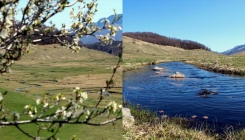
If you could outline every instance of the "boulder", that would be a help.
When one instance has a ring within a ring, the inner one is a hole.
[[[185,78],[185,75],[179,72],[176,72],[175,74],[168,76],[171,78]]]
[[[125,128],[129,128],[133,125],[135,121],[133,115],[132,117],[131,112],[129,108],[122,108],[123,120],[123,127]]]
[[[164,68],[155,66],[156,67],[152,68],[152,70],[157,71],[164,70]]]
[[[211,91],[206,89],[202,89],[198,94],[200,96],[214,95],[218,94],[218,92]]]

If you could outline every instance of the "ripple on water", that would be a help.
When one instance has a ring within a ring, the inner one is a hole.
[[[196,68],[195,66],[185,64],[181,62],[170,62],[156,65],[165,68],[165,70],[158,73],[151,70],[151,66],[144,67],[139,72],[125,72],[124,75],[123,96],[129,101],[134,104],[139,104],[143,107],[146,107],[153,110],[164,110],[164,113],[171,116],[178,114],[182,114],[182,116],[189,116],[196,115],[200,118],[204,116],[208,116],[208,121],[211,122],[215,121],[221,124],[233,125],[239,123],[245,123],[245,114],[244,110],[245,106],[245,77],[229,76],[222,74],[210,72]],[[212,95],[208,95],[204,97],[198,96],[198,93],[203,89],[207,89],[213,92],[217,92],[219,94]],[[175,72],[178,71],[186,75],[186,78],[182,79],[172,79],[168,77]]]

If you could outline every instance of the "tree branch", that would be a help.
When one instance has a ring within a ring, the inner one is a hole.
[[[33,139],[35,139],[35,137],[30,135],[30,134],[26,132],[17,125],[19,124],[14,124],[14,126],[18,129],[24,134],[29,137]]]
[[[76,0],[72,3],[64,6],[66,7],[70,7],[77,3],[79,1],[77,0]]]
[[[92,123],[84,121],[76,121],[60,120],[52,120],[38,119],[30,120],[16,121],[4,122],[0,122],[0,125],[12,125],[16,126],[24,124],[28,124],[36,122],[49,123],[54,123],[69,124],[84,124],[96,126],[100,126],[105,125],[109,123],[113,122],[117,120],[122,119],[121,115],[120,117],[117,117],[113,119],[99,123]]]

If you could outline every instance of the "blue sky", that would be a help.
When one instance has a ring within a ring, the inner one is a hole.
[[[232,48],[238,45],[245,44],[245,10],[244,12],[245,0],[174,0],[123,0],[123,32],[132,32],[141,31],[139,32],[147,31],[157,33],[165,36],[196,41],[205,45],[213,51],[222,52]]]
[[[122,8],[123,0],[99,0],[97,1],[98,5],[98,11],[94,17],[94,20],[92,21],[96,22],[100,19],[106,17],[107,17],[114,14],[113,8],[114,9],[116,9],[116,13],[118,14],[122,14]],[[70,8],[68,8],[63,11],[64,12],[59,13],[52,17],[52,22],[55,23],[57,28],[60,28],[63,22],[69,26],[71,21],[69,17]],[[20,0],[19,5],[19,7],[23,7],[27,4],[27,0]],[[74,8],[75,9],[81,4],[77,4],[73,6]],[[89,2],[92,0],[85,0],[85,2]],[[18,16],[19,19],[21,19],[20,13]],[[47,23],[48,26],[50,24],[48,24],[50,20],[48,20]],[[70,0],[70,2],[73,2],[75,0]]]

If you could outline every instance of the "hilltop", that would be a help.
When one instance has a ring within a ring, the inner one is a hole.
[[[159,45],[167,46],[171,46],[181,48],[188,50],[199,49],[207,50],[210,51],[210,49],[204,45],[200,43],[194,41],[188,40],[183,40],[175,38],[172,38],[161,35],[151,32],[125,32],[127,33],[123,33],[123,35],[128,37],[140,40],[151,43]]]

